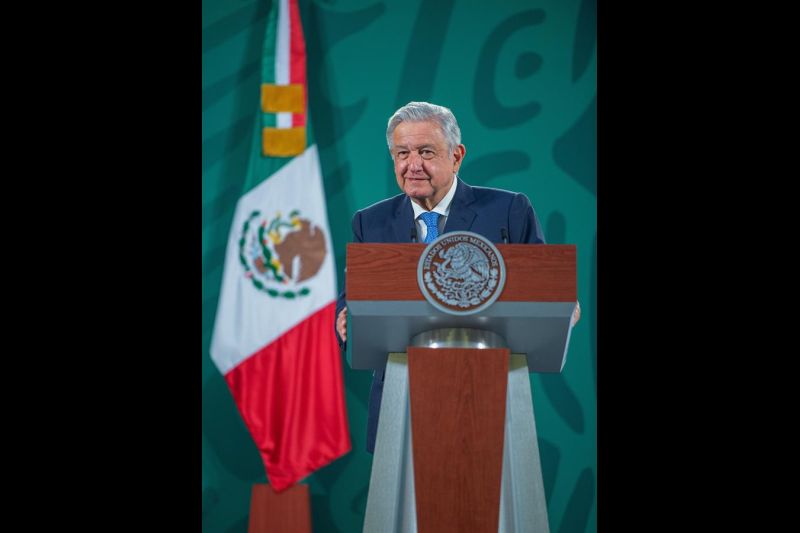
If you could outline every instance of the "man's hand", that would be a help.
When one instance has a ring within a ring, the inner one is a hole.
[[[576,307],[572,315],[570,327],[572,327],[577,324],[580,318],[581,314],[581,310],[579,302],[576,302]]]
[[[347,323],[346,319],[347,309],[345,306],[340,312],[336,320],[336,329],[343,342],[346,342],[347,338]]]

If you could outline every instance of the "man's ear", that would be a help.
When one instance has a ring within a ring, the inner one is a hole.
[[[460,144],[454,149],[453,154],[454,161],[453,172],[457,173],[463,161],[466,151],[464,144]]]

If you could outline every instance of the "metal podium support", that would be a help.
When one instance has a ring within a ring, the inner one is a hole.
[[[363,532],[368,533],[404,533],[417,531],[410,415],[408,359],[406,353],[391,353],[388,358]],[[507,388],[499,522],[498,531],[502,533],[549,533],[547,510],[535,424],[527,358],[526,354],[511,354]],[[466,328],[447,328],[422,333],[412,339],[410,345],[431,348],[497,348],[506,346],[505,341],[493,332]]]

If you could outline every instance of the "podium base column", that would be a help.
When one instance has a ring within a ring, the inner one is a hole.
[[[382,403],[363,531],[367,533],[417,533],[411,434],[408,371],[408,359],[405,353],[389,354]],[[524,354],[511,354],[508,378],[498,533],[549,533],[547,509],[535,423],[527,359]]]
[[[409,389],[408,358],[406,353],[395,353],[388,356],[371,476],[363,530],[366,533],[417,532],[410,416]]]
[[[505,533],[519,532],[542,533],[549,533],[548,515],[534,415],[529,371],[525,354],[512,354],[510,359],[505,429],[500,507],[499,531]]]

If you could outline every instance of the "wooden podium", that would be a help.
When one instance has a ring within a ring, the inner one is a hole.
[[[425,244],[351,244],[347,246],[348,362],[352,368],[386,371],[364,526],[364,532],[549,532],[528,372],[560,372],[565,364],[570,332],[570,319],[576,304],[576,250],[574,245],[496,245],[505,262],[506,280],[502,293],[492,305],[473,315],[459,316],[440,311],[424,299],[417,282],[417,266]]]

